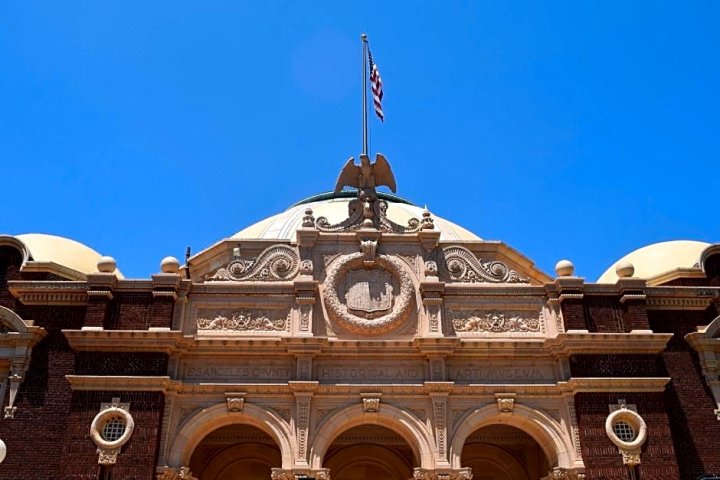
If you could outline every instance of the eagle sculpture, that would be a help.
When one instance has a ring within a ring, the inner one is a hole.
[[[340,192],[344,186],[348,186],[357,188],[362,191],[369,190],[374,191],[376,187],[383,185],[389,187],[392,192],[396,193],[396,184],[394,176],[389,164],[383,155],[378,152],[375,163],[371,164],[368,156],[364,154],[360,155],[361,165],[355,165],[354,158],[351,157],[341,171],[334,190],[334,194]]]

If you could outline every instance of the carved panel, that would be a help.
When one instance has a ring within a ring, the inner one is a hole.
[[[289,327],[289,318],[290,314],[289,310],[271,309],[265,310],[203,310],[198,312],[196,323],[198,332],[208,333],[213,331],[228,332],[226,331],[241,332],[274,332],[287,331]]]
[[[299,268],[299,257],[295,249],[286,245],[275,245],[264,250],[256,259],[248,260],[237,258],[228,263],[225,267],[219,269],[213,273],[206,276],[206,281],[242,281],[246,280],[265,281],[277,281],[290,280],[298,274]]]
[[[476,310],[470,311],[449,311],[449,317],[456,332],[491,333],[540,333],[544,331],[544,325],[538,313],[533,314],[529,312],[507,312]]]
[[[414,293],[413,282],[406,268],[395,258],[385,255],[378,255],[373,262],[375,268],[363,271],[365,257],[363,253],[356,253],[347,256],[332,266],[324,283],[325,302],[331,317],[344,328],[354,333],[373,335],[385,333],[399,326],[407,318]]]
[[[446,247],[443,251],[445,259],[445,263],[450,279],[455,281],[477,283],[477,282],[500,283],[529,283],[528,279],[523,277],[517,272],[511,269],[505,264],[499,261],[490,261],[484,262],[480,259],[476,258],[474,254],[466,248],[458,246]]]

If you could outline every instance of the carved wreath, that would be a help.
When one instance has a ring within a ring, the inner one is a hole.
[[[299,258],[297,252],[291,247],[284,245],[275,245],[266,249],[254,260],[235,259],[226,266],[207,276],[205,280],[214,281],[237,281],[246,280],[279,281],[292,279],[299,271]]]
[[[472,252],[463,247],[455,246],[444,249],[445,264],[451,279],[457,281],[474,283],[479,282],[502,283],[529,283],[528,279],[521,277],[519,273],[511,269],[506,265],[499,261],[490,261],[484,262],[476,257]]]
[[[386,255],[379,255],[374,259],[377,265],[389,271],[400,282],[400,292],[396,300],[394,307],[390,313],[379,317],[370,319],[360,317],[350,313],[347,306],[341,302],[337,292],[341,282],[345,279],[347,274],[350,270],[363,267],[363,253],[359,252],[347,256],[331,268],[324,283],[325,302],[329,312],[341,326],[350,331],[356,333],[370,335],[377,335],[385,333],[395,328],[402,323],[407,317],[414,292],[413,283],[410,275],[399,261]]]

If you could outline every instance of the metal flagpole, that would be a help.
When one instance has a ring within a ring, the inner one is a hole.
[[[361,36],[363,44],[363,56],[362,60],[363,78],[363,92],[362,96],[363,106],[363,146],[362,155],[368,155],[368,129],[367,106],[367,48],[368,50],[367,41],[367,36],[364,32]]]

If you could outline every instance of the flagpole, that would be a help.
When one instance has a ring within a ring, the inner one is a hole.
[[[363,107],[363,146],[362,155],[368,155],[368,129],[367,106],[367,43],[367,35],[364,33],[360,36],[363,43],[363,56],[362,60],[363,82],[363,91],[362,95]]]

